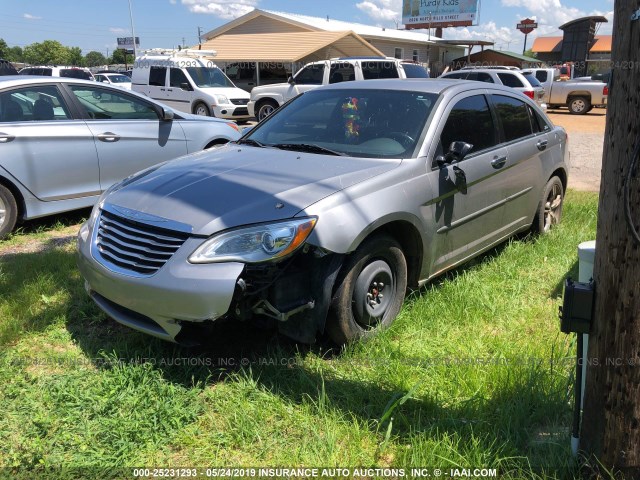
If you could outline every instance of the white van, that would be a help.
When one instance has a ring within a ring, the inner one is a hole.
[[[238,120],[246,120],[251,118],[248,113],[247,106],[250,96],[247,92],[236,87],[230,79],[208,58],[215,55],[215,51],[183,50],[155,50],[147,50],[135,60],[132,75],[132,90],[139,92],[181,111],[220,118]]]

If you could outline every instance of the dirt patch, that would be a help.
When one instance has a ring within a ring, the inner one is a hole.
[[[581,191],[599,191],[603,152],[604,137],[606,122],[606,110],[595,108],[587,115],[572,115],[566,110],[551,110],[547,112],[552,122],[565,128],[569,136],[570,165],[569,182],[569,187]]]
[[[59,247],[66,247],[75,242],[79,226],[72,226],[59,231],[48,234],[41,238],[32,238],[22,242],[16,243],[9,242],[5,244],[0,243],[0,258],[13,256],[19,254],[40,252],[50,250]]]

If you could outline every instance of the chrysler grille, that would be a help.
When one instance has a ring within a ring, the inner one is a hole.
[[[132,221],[103,210],[100,217],[96,241],[97,248],[102,258],[120,270],[142,275],[151,275],[157,272],[171,257],[185,241],[190,236],[186,233],[160,228],[143,223]]]

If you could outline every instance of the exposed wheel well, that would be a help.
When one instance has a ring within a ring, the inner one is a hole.
[[[372,232],[368,237],[382,232],[394,238],[400,245],[407,261],[407,286],[410,288],[417,288],[420,278],[423,256],[423,249],[422,240],[419,232],[413,224],[405,221],[394,221],[381,226]]]
[[[26,212],[26,206],[23,197],[18,189],[8,180],[3,177],[0,177],[0,184],[7,188],[11,192],[15,199],[18,207],[18,214],[17,216],[18,220],[22,220]]]
[[[568,180],[566,171],[564,169],[560,168],[559,168],[552,173],[548,180],[555,176],[559,177],[562,183],[563,187],[563,191],[566,192]]]

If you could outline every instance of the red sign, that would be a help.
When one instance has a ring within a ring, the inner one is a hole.
[[[527,34],[531,33],[535,29],[539,26],[538,25],[534,20],[530,19],[524,19],[526,20],[522,20],[518,25],[517,23],[517,29],[519,30],[526,35]]]

